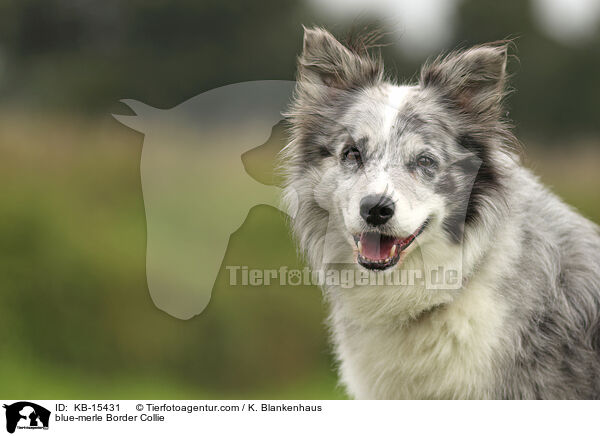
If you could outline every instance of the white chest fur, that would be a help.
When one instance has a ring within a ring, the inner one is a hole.
[[[489,398],[494,384],[494,363],[499,347],[505,308],[495,296],[487,276],[473,281],[454,298],[452,302],[422,315],[416,320],[401,324],[381,323],[364,324],[359,318],[361,313],[354,313],[354,320],[342,306],[334,304],[331,320],[340,366],[342,380],[351,395],[358,399],[414,399]]]

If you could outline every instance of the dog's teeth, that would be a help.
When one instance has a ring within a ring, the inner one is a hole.
[[[357,245],[359,253],[362,254],[362,246],[361,241],[358,241]]]
[[[393,245],[393,246],[390,252],[390,258],[393,258],[395,256],[396,252],[396,245]]]

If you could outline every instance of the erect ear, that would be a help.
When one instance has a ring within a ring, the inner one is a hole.
[[[351,49],[343,45],[332,35],[327,31],[321,28],[304,28],[303,52],[299,58],[299,80],[326,86],[343,89],[359,86],[363,86],[381,79],[383,72],[383,67],[381,61],[368,55],[366,48],[360,52],[355,48]]]
[[[452,53],[429,64],[424,66],[421,72],[421,86],[425,88],[430,87],[436,88],[442,92],[445,98],[449,99],[463,111],[471,114],[489,116],[499,116],[505,87],[507,55],[507,45],[503,43],[478,46],[465,51]]]

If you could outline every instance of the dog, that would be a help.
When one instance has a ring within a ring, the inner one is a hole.
[[[285,115],[290,124],[289,141],[280,154],[285,177],[284,199],[295,211],[291,226],[299,247],[313,271],[350,271],[367,278],[350,287],[324,282],[323,293],[331,314],[328,319],[341,381],[350,396],[359,399],[600,399],[600,229],[548,191],[520,161],[519,145],[503,107],[507,89],[506,66],[510,42],[497,42],[452,52],[423,65],[417,84],[399,85],[385,73],[381,56],[373,53],[368,36],[343,44],[324,28],[305,28],[294,97]],[[453,272],[441,286],[429,279],[405,283],[392,280],[397,273],[406,271],[425,279],[437,271]]]

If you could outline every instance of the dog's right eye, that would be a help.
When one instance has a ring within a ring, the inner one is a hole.
[[[362,157],[360,152],[357,148],[353,146],[346,149],[343,154],[343,160],[347,162],[355,164],[360,166],[362,163]]]

